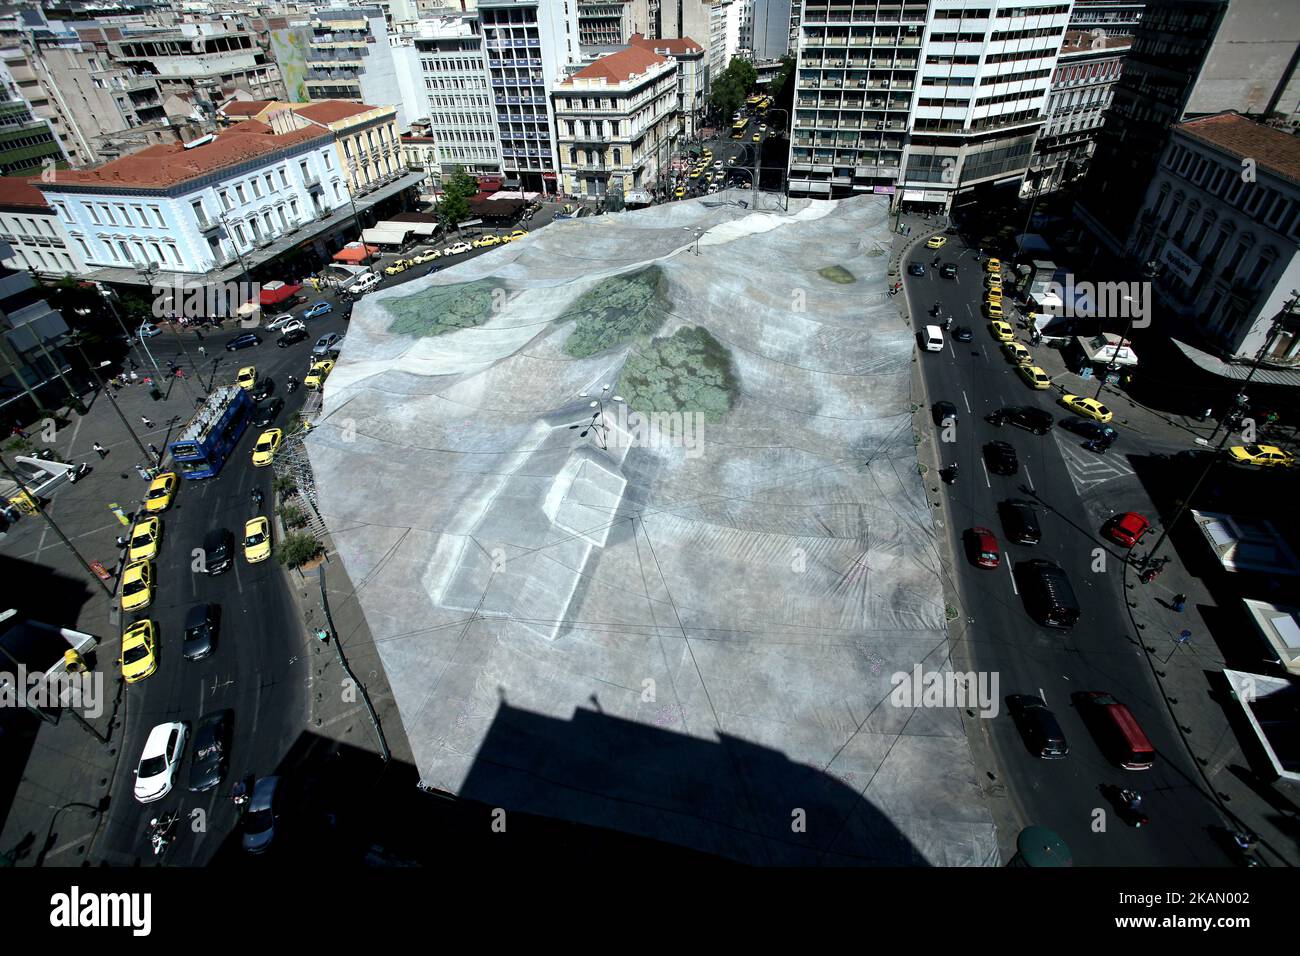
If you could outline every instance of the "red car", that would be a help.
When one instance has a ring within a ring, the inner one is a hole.
[[[1000,561],[1000,549],[995,536],[991,530],[983,527],[974,527],[967,530],[964,534],[967,549],[970,560],[979,567],[990,569],[998,568]]]
[[[1107,522],[1103,530],[1108,537],[1118,544],[1126,548],[1134,547],[1150,527],[1150,521],[1140,514],[1135,512],[1126,512],[1114,516]]]

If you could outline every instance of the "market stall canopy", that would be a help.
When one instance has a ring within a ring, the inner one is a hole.
[[[260,303],[262,307],[274,306],[286,301],[298,293],[302,288],[301,283],[286,283],[282,281],[275,281],[262,285],[260,293]]]
[[[1139,363],[1131,342],[1114,333],[1105,333],[1092,337],[1078,337],[1079,344],[1090,363],[1105,363],[1128,367],[1136,367]]]
[[[378,224],[374,227],[363,230],[362,239],[365,243],[379,245],[400,245],[404,243],[410,230],[406,224],[384,222]]]
[[[366,245],[358,242],[349,244],[334,254],[332,258],[336,262],[357,263],[364,262],[379,253],[380,249],[376,246]]]

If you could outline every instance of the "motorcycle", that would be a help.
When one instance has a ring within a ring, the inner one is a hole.
[[[1128,825],[1138,828],[1149,824],[1149,817],[1144,813],[1142,795],[1134,790],[1126,788],[1118,789],[1116,804],[1119,815]]]
[[[300,384],[297,378],[293,376],[289,376],[286,383],[286,391],[291,394],[296,391]]]
[[[264,498],[263,492],[259,488],[254,488],[251,493],[250,496],[254,508],[260,508],[263,502]]]
[[[231,799],[238,812],[242,815],[248,803],[251,796],[252,784],[252,776],[251,774],[237,782],[232,789]]]
[[[1084,443],[1083,447],[1098,454],[1105,454],[1110,444],[1099,439],[1091,439]]]
[[[955,463],[940,469],[940,475],[942,480],[949,485],[954,484],[957,479],[959,471],[958,465]]]
[[[940,303],[936,302],[930,311],[930,314],[937,317],[940,313],[941,310]]]
[[[82,462],[75,467],[68,475],[68,479],[70,483],[75,483],[88,474],[91,469],[88,463]]]
[[[149,837],[154,855],[161,855],[174,839],[173,832],[177,822],[177,813],[173,811],[160,817],[151,819]]]

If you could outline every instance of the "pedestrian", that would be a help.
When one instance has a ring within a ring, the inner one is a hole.
[[[154,423],[146,416],[140,416],[140,420],[143,425],[147,428],[151,429],[155,427]]]
[[[1150,568],[1141,573],[1139,579],[1142,584],[1149,584],[1154,580],[1158,573],[1156,569]]]
[[[133,358],[128,358],[129,365],[133,371],[139,368],[138,364],[136,362]]]
[[[1187,600],[1187,596],[1182,593],[1178,593],[1173,597],[1171,605],[1173,611],[1179,613],[1183,613]]]
[[[92,443],[93,449],[99,456],[102,459],[106,457],[108,453],[107,449],[96,441]]]
[[[129,376],[131,384],[137,384],[139,381],[139,377],[135,369],[131,368]]]
[[[12,435],[25,439],[29,438],[29,434],[19,426],[15,425],[12,431]]]
[[[183,368],[177,367],[174,371],[174,376],[182,379],[186,376],[185,375]]]
[[[206,358],[206,350],[204,346],[198,346],[198,352],[201,358]]]

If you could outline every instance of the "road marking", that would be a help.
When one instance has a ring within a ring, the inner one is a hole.
[[[1018,588],[1016,584],[1012,567],[1012,562],[1009,555],[1005,563],[1010,578],[1014,593],[1018,596]]]
[[[1053,435],[1077,494],[1082,494],[1084,490],[1103,483],[1132,476],[1136,472],[1116,453],[1112,453],[1103,458],[1093,453],[1084,453],[1073,445],[1071,440],[1065,440],[1054,430]]]
[[[986,464],[982,456],[981,458],[981,466],[983,470],[986,483],[986,486],[991,489],[991,484],[989,480],[989,474],[987,470]]]
[[[968,414],[973,413],[969,403],[966,393],[962,390],[963,401],[966,407]]]
[[[1042,701],[1046,704],[1046,696],[1042,688],[1040,686],[1039,691],[1039,696]]]
[[[205,689],[206,683],[206,677],[200,679],[199,692],[199,704],[197,713],[203,713],[204,709],[204,704],[206,693]]]
[[[1032,492],[1036,490],[1033,483],[1032,477],[1026,464],[1024,468],[1026,477],[1029,482],[1030,487]]]

